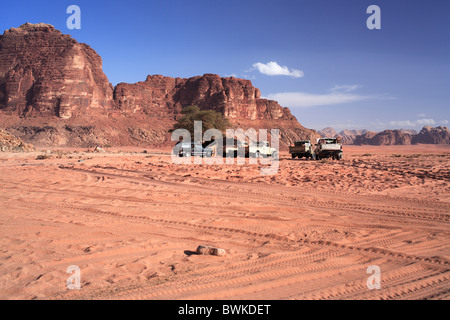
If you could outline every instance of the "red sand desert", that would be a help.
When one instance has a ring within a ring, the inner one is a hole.
[[[281,153],[278,174],[271,176],[261,176],[261,164],[208,165],[204,164],[183,165],[173,164],[166,150],[152,150],[147,153],[111,150],[105,153],[91,153],[80,150],[56,150],[45,152],[0,154],[0,230],[1,234],[0,275],[0,299],[450,299],[450,229],[449,146],[420,145],[416,146],[368,147],[344,146],[344,160],[292,160],[287,153]],[[68,266],[79,266],[81,288],[71,290],[67,287]],[[368,290],[369,266],[379,266],[381,288]],[[197,255],[195,251],[200,244],[225,249],[224,256]]]

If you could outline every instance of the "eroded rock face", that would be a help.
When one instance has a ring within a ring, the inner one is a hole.
[[[322,138],[334,137],[339,134],[335,131],[335,129],[331,127],[327,127],[323,129],[318,131],[318,132]]]
[[[176,117],[185,106],[197,105],[202,109],[210,109],[223,113],[228,119],[269,120],[295,120],[289,110],[280,106],[277,102],[260,98],[260,91],[252,85],[251,81],[232,77],[224,78],[214,74],[207,74],[186,79],[166,77],[159,75],[149,75],[145,81],[133,84],[123,83],[118,84],[113,92],[117,108],[125,114],[132,114],[141,113],[166,117]]]
[[[113,104],[112,95],[113,89],[102,70],[102,61],[99,55],[86,44],[79,43],[68,35],[64,35],[49,24],[26,24],[7,30],[0,37],[0,110],[21,116],[54,116],[65,119],[70,118],[75,115],[104,114]]]
[[[150,116],[165,119],[165,118],[172,119],[179,113],[180,109],[175,106],[174,96],[181,81],[179,78],[164,77],[159,75],[147,77],[146,81],[139,82],[134,84],[122,83],[118,84],[114,89],[114,99],[116,108],[124,115],[128,117],[141,117]]]
[[[371,143],[369,144],[378,145],[410,145],[413,137],[411,134],[405,133],[399,130],[386,130],[377,134],[371,139]]]
[[[358,145],[372,145],[371,140],[377,133],[372,131],[368,131],[364,133],[364,134],[356,136],[353,142],[353,144]]]
[[[145,145],[169,143],[167,133],[179,116],[182,109],[188,106],[197,105],[202,109],[210,109],[223,113],[235,128],[280,129],[282,146],[296,139],[308,139],[317,135],[315,131],[302,127],[288,109],[280,106],[276,101],[261,99],[260,91],[248,80],[230,77],[226,78],[211,74],[189,78],[174,78],[158,75],[148,76],[146,80],[134,84],[120,83],[113,89],[102,69],[102,61],[99,55],[86,44],[80,43],[47,24],[27,24],[7,30],[0,37],[0,125],[10,130],[27,141],[32,141],[40,146],[50,145],[67,146],[116,145]]]
[[[424,144],[450,144],[450,132],[448,128],[443,126],[435,127],[428,126],[424,126],[418,134],[413,137],[412,143],[417,144],[419,143]]]
[[[406,130],[402,129],[398,130],[387,130],[377,133],[369,131],[362,135],[357,135],[354,140],[353,144],[360,145],[400,145],[423,144],[450,144],[450,133],[447,127],[436,127],[426,126],[416,135],[414,130]]]
[[[206,74],[190,78],[173,78],[160,75],[149,75],[146,80],[135,84],[121,83],[116,86],[114,92],[114,98],[117,110],[124,115],[138,119],[145,119],[149,117],[156,117],[162,121],[175,120],[179,117],[182,109],[192,105],[197,105],[202,109],[214,110],[223,114],[229,119],[234,128],[241,128],[245,130],[250,128],[259,129],[280,129],[280,145],[285,146],[296,140],[310,139],[314,140],[319,137],[316,131],[305,128],[299,124],[297,120],[290,112],[288,108],[281,107],[277,102],[272,100],[262,99],[259,89],[255,88],[249,80],[233,78],[233,77],[224,78],[214,74]]]
[[[410,145],[412,140],[413,136],[412,134],[406,133],[400,130],[384,130],[384,131],[376,133],[377,132],[367,131],[363,134],[359,135],[354,135],[352,144],[359,145]]]
[[[0,152],[9,151],[24,151],[22,152],[34,151],[34,149],[33,145],[25,143],[19,138],[16,137],[7,131],[0,129]]]

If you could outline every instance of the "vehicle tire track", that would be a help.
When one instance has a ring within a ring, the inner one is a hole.
[[[320,208],[347,209],[348,210],[362,211],[379,214],[386,216],[395,216],[400,217],[443,222],[450,222],[450,214],[442,213],[432,216],[415,214],[408,212],[404,212],[391,210],[381,209],[374,207],[370,207],[363,204],[348,204],[332,201],[327,201],[303,199],[292,196],[276,195],[272,193],[266,193],[250,191],[223,189],[212,189],[211,186],[207,186],[191,185],[188,192],[199,194],[193,190],[200,190],[209,194],[213,192],[221,194],[246,195],[244,196],[257,197],[269,202],[269,199],[284,202],[299,203],[305,206],[310,206]],[[101,174],[124,179],[139,179],[135,177],[124,176],[119,174],[114,174],[87,170],[83,169],[76,169],[70,168],[68,169],[97,174]],[[156,184],[167,184],[179,188],[186,189],[186,187],[174,182],[149,180]],[[148,176],[145,176],[140,178],[146,178],[148,181]]]

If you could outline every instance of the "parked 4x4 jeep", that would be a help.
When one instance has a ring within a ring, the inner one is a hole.
[[[314,151],[312,146],[310,140],[303,140],[299,141],[295,141],[294,144],[289,147],[289,152],[294,160],[295,157],[301,158],[305,157],[307,159],[309,158],[314,159],[315,157]]]
[[[262,141],[258,142],[250,143],[249,148],[249,155],[252,157],[258,157],[262,156],[265,157],[269,157],[269,156],[274,158],[277,157],[277,150],[274,148],[270,147],[270,145],[268,141]]]
[[[181,157],[199,156],[206,157],[211,157],[214,151],[210,148],[204,148],[201,143],[195,142],[185,142],[179,141],[175,146],[173,149],[173,154],[177,154]]]
[[[315,150],[316,160],[319,160],[325,158],[332,158],[337,160],[341,160],[343,157],[342,144],[339,138],[318,138]]]

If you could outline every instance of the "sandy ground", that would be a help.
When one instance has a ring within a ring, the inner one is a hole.
[[[169,155],[149,149],[147,153],[113,152],[98,154],[67,150],[31,153],[0,153],[0,299],[450,299],[450,146],[370,147],[345,146],[345,160],[292,160],[287,153],[281,153],[278,174],[261,176],[261,164],[223,165],[194,164],[188,165],[173,164]],[[368,290],[369,266],[379,266],[382,289]],[[79,266],[81,289],[69,290],[67,267]],[[196,255],[195,250],[200,244],[226,249],[225,256]]]

